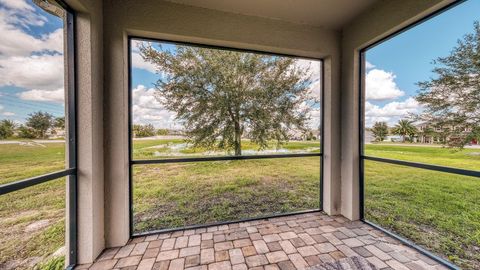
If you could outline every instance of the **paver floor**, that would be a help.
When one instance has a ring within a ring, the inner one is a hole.
[[[139,269],[174,270],[178,269],[201,270],[228,270],[259,269],[270,270],[279,269],[283,270],[304,269],[325,262],[332,262],[346,257],[357,256],[363,257],[379,269],[448,269],[443,266],[372,227],[360,221],[351,222],[340,216],[330,216],[319,212],[222,225],[132,238],[127,245],[117,248],[106,249],[93,264],[80,265],[75,269]]]

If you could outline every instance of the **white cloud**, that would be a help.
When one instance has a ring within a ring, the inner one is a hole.
[[[175,115],[174,113],[164,109],[160,102],[156,99],[155,94],[156,90],[153,88],[147,88],[143,85],[139,85],[133,89],[132,94],[133,123],[138,124],[151,124],[158,128],[173,128],[177,129],[181,127],[175,120]]]
[[[0,35],[4,37],[11,37],[9,38],[4,38],[0,39],[0,57],[19,56],[28,56],[33,52],[43,52],[48,51],[61,53],[63,50],[63,29],[58,29],[50,33],[37,38],[23,31],[22,27],[12,21],[12,14],[4,9],[0,9]]]
[[[373,104],[367,101],[365,104],[365,125],[368,127],[372,126],[375,122],[379,121],[386,122],[391,126],[397,123],[400,119],[408,117],[411,114],[419,113],[422,109],[422,106],[414,98],[410,97],[404,101],[396,101],[388,103],[382,107]]]
[[[154,73],[156,72],[156,68],[155,65],[150,62],[144,60],[141,55],[137,52],[132,52],[132,66],[135,68],[141,69]]]
[[[64,103],[64,91],[63,87],[55,90],[41,90],[35,89],[22,92],[18,95],[21,99],[25,100],[38,101],[49,102]]]
[[[365,63],[365,67],[367,70],[370,69],[375,68],[375,65],[371,64],[370,62],[366,61]]]
[[[0,86],[15,86],[30,89],[53,90],[63,87],[64,60],[62,55],[34,55],[26,57],[12,57],[5,59],[0,59]]]
[[[405,95],[405,92],[399,89],[395,81],[396,76],[392,73],[379,69],[372,69],[367,72],[365,80],[366,94],[366,100],[385,100],[394,99]]]
[[[55,90],[63,87],[63,78],[64,60],[62,55],[63,51],[63,28],[56,29],[52,32],[36,37],[27,33],[26,29],[32,26],[43,26],[47,19],[35,10],[34,6],[24,0],[0,0],[0,36],[5,37],[9,37],[0,39],[0,86],[13,86],[30,89],[38,89],[31,91],[48,90]]]
[[[6,14],[6,18],[8,18],[8,23],[14,25],[28,29],[32,26],[43,26],[48,19],[35,11],[35,8],[24,0],[0,0],[0,6],[2,13]]]
[[[0,4],[11,9],[25,10],[29,11],[33,11],[34,9],[33,7],[28,4],[25,0],[0,0]]]
[[[140,55],[140,51],[139,49],[141,45],[148,45],[152,43],[146,41],[132,40],[132,53],[131,51],[132,57],[132,67],[145,70],[150,72],[152,73],[156,73],[157,69],[156,69],[155,65],[150,62],[144,60],[142,56]]]

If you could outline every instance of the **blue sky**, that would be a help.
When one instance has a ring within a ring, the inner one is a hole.
[[[40,110],[49,112],[56,116],[64,116],[63,71],[63,45],[62,20],[43,11],[37,7],[29,0],[0,0],[0,35],[7,38],[0,39],[0,119],[10,119],[22,124],[29,113]],[[416,82],[426,80],[432,76],[432,60],[440,56],[446,56],[456,44],[457,40],[473,30],[473,22],[480,19],[480,0],[469,0],[369,50],[366,56],[369,67],[367,71],[367,85],[366,121],[367,127],[377,121],[386,121],[391,125],[409,113],[421,112],[421,106],[412,97],[417,91]],[[133,50],[132,88],[134,92],[134,114],[139,116],[137,120],[143,123],[152,122],[158,127],[177,128],[173,114],[162,110],[155,104],[153,84],[159,78],[155,71],[155,67],[141,59],[137,49]],[[172,49],[174,45],[163,45],[163,48]]]
[[[473,32],[473,22],[480,19],[480,0],[469,0],[446,11],[437,16],[390,39],[368,50],[366,54],[366,61],[374,66],[367,69],[366,91],[367,101],[366,108],[367,112],[365,125],[369,126],[375,121],[386,121],[391,125],[410,112],[414,113],[421,111],[421,106],[410,98],[418,92],[417,82],[427,80],[433,76],[431,71],[434,67],[431,61],[439,57],[447,56],[465,34]],[[403,95],[399,96],[402,91]]]

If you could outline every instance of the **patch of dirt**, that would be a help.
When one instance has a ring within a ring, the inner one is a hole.
[[[27,211],[23,211],[15,214],[14,216],[10,217],[2,217],[2,219],[0,222],[0,224],[5,223],[3,224],[7,224],[15,221],[22,218],[34,216],[38,214],[39,214],[40,211],[36,210],[29,210]]]
[[[42,257],[32,257],[22,260],[13,260],[0,264],[0,270],[4,270],[23,269],[30,269],[32,268],[40,262],[42,261]]]
[[[40,221],[36,221],[32,223],[31,223],[25,227],[24,231],[27,232],[34,232],[42,229],[46,227],[50,224],[50,221],[48,220],[38,220]]]

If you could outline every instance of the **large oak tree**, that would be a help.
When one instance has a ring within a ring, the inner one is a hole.
[[[456,147],[462,147],[474,139],[480,139],[480,26],[479,22],[474,22],[474,32],[464,36],[463,39],[458,41],[457,45],[451,52],[449,56],[439,58],[433,62],[436,67],[432,70],[436,76],[428,81],[418,83],[420,87],[419,95],[416,97],[417,101],[424,105],[425,109],[420,118],[434,124],[442,129],[450,139],[446,142],[451,146]]]
[[[176,118],[182,123],[191,142],[196,146],[234,150],[235,155],[241,155],[242,137],[247,137],[261,148],[267,147],[269,142],[273,140],[279,144],[287,141],[291,132],[301,130],[306,131],[311,109],[319,102],[312,95],[310,69],[296,64],[298,60],[287,57],[281,57],[252,53],[177,45],[174,50],[158,50],[150,45],[143,44],[140,48],[142,57],[156,66],[161,77],[156,84],[156,98],[166,109],[176,113]]]

